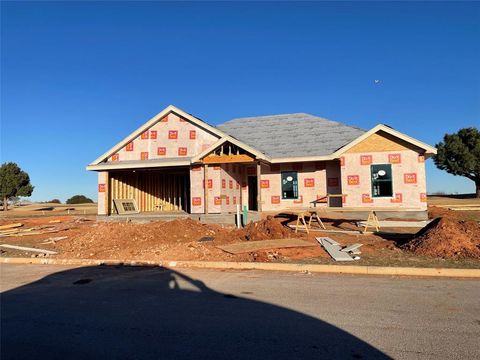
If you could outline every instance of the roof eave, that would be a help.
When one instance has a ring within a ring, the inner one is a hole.
[[[171,167],[180,166],[191,166],[191,160],[184,160],[180,161],[176,160],[176,161],[149,162],[144,162],[124,164],[120,163],[116,164],[110,163],[95,164],[91,164],[86,167],[86,170],[91,171],[99,171],[120,170],[127,169],[129,170],[134,169],[157,168]]]
[[[325,161],[335,159],[330,155],[325,155],[321,156],[315,156],[295,157],[285,157],[271,158],[270,161],[272,163],[279,163],[296,162],[300,162],[321,161]]]

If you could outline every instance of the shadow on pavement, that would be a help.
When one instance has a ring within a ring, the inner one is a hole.
[[[1,297],[1,359],[8,359],[258,359],[385,359],[389,357],[356,337],[328,323],[289,309],[212,290],[199,281],[169,269],[154,267],[114,267],[101,266],[73,269],[52,274],[40,280],[3,293]],[[317,306],[329,306],[320,302]]]

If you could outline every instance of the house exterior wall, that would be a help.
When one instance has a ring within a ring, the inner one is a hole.
[[[341,156],[341,179],[342,193],[346,195],[343,200],[343,207],[381,207],[404,208],[417,208],[425,211],[427,207],[426,196],[425,158],[420,150],[390,138],[375,134],[375,139],[367,139]],[[391,164],[393,181],[393,197],[372,197],[371,168],[373,164]]]
[[[189,157],[197,155],[217,141],[218,137],[173,113],[170,113],[162,119],[117,152],[108,158],[108,162],[116,161],[158,159],[168,158]]]
[[[106,205],[107,199],[108,183],[107,185],[108,179],[108,173],[106,172],[98,172],[98,180],[97,199],[97,203],[98,209],[97,211],[98,215],[107,215],[107,210]]]
[[[328,194],[346,194],[345,198],[332,198],[329,206],[364,207],[386,207],[426,209],[426,182],[423,150],[380,131],[352,147],[337,160],[297,163],[261,164],[261,211],[281,211],[287,208],[311,206],[311,202]],[[107,161],[141,160],[167,158],[192,157],[209,147],[218,140],[217,136],[174,114],[170,113],[116,153],[109,157]],[[235,212],[237,203],[248,207],[249,198],[248,177],[257,175],[257,165],[249,164],[208,165],[208,179],[204,179],[204,167],[195,165],[190,168],[190,197],[191,213],[205,213],[204,186],[208,189],[208,213]],[[373,198],[371,191],[371,164],[392,164],[393,197]],[[286,171],[296,171],[298,176],[298,199],[282,199],[281,173]],[[98,172],[98,214],[103,215],[107,214],[108,188],[108,172]]]
[[[207,173],[208,179],[204,183],[204,170],[203,166],[193,166],[190,171],[191,187],[191,213],[205,213],[205,208],[204,187],[206,183],[208,194],[208,213],[219,213],[232,212],[236,211],[236,204],[240,202],[240,187],[243,171],[241,165],[235,164],[224,164],[220,165],[209,165]]]
[[[220,192],[221,208],[221,212],[232,212],[236,211],[236,205],[241,203],[240,202],[241,193],[240,195],[240,189],[242,178],[242,166],[237,164],[221,164],[220,178],[221,176],[220,183],[221,188]]]
[[[262,165],[261,172],[261,200],[262,211],[279,211],[291,207],[307,207],[311,205],[310,203],[327,194],[327,162],[320,162],[289,163]],[[285,171],[296,171],[298,178],[298,199],[282,199],[281,173]],[[245,178],[244,184],[245,186],[243,195],[244,205],[248,205],[248,183]],[[256,166],[248,166],[246,176],[256,176]],[[329,168],[333,171],[334,168],[332,164]]]
[[[191,213],[198,213],[196,214],[204,213],[205,204],[204,193],[204,170],[202,166],[192,166],[190,170],[190,189]]]

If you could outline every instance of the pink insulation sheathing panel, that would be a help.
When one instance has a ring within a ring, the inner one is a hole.
[[[241,194],[241,185],[245,175],[244,165],[240,164],[224,164],[220,165],[208,165],[208,178],[204,182],[204,166],[193,166],[190,171],[191,195],[191,213],[205,213],[204,183],[207,187],[208,197],[208,213],[220,213],[235,212],[237,204],[241,205],[242,196],[248,196],[248,192],[244,188],[244,194]],[[248,204],[248,197],[247,200],[243,199],[243,204]]]
[[[335,167],[328,164],[328,162],[306,162],[304,163],[286,163],[270,165],[262,165],[261,186],[262,211],[280,211],[292,207],[301,207],[310,206],[310,202],[317,200],[318,197],[326,195],[327,191],[327,171],[334,176],[339,177],[339,170],[335,170]],[[296,171],[298,179],[298,199],[282,199],[281,174],[284,171]],[[247,172],[253,173],[253,171],[247,169]],[[246,197],[248,198],[248,188]],[[337,168],[339,167],[337,161]]]
[[[426,180],[424,159],[422,155],[412,150],[406,150],[400,151],[395,151],[376,152],[366,153],[351,153],[342,155],[341,178],[342,193],[346,194],[343,206],[350,207],[381,207],[404,208],[418,208],[423,210],[427,208],[426,200]],[[371,170],[371,165],[377,164],[390,164],[392,169],[392,179],[393,195],[388,197],[373,197],[372,193]],[[371,163],[367,164],[361,161],[361,157],[367,156],[371,157]]]
[[[170,113],[141,134],[117,152],[108,158],[108,162],[117,161],[141,160],[186,157],[191,157],[197,155],[217,141],[218,137],[203,129],[187,120],[182,118],[175,114]]]
[[[106,172],[98,172],[98,193],[97,197],[98,215],[107,215],[106,208],[106,195],[108,190],[107,187],[108,173]]]
[[[220,169],[221,185],[225,185],[220,187],[220,194],[221,202],[220,209],[222,213],[231,212],[235,212],[237,202],[239,205],[240,195],[240,187],[236,184],[240,185],[242,178],[241,171],[238,172],[240,165],[236,164],[221,164]]]

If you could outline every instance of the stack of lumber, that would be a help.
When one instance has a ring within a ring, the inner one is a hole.
[[[0,225],[0,237],[15,237],[33,235],[38,235],[48,233],[53,233],[61,231],[66,229],[61,229],[57,228],[53,225],[45,225],[34,227],[28,228],[24,228],[22,223],[12,223],[14,224]]]

